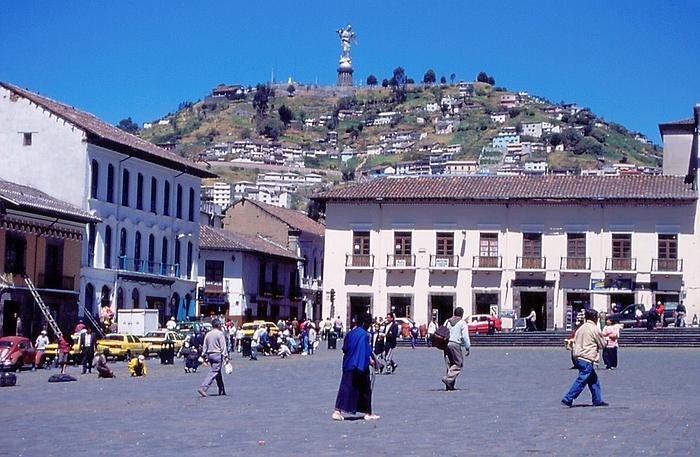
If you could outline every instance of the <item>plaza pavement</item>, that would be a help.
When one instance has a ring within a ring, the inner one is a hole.
[[[321,349],[314,356],[290,358],[262,357],[256,362],[234,357],[234,373],[225,377],[229,396],[200,398],[195,391],[205,373],[185,374],[180,360],[173,366],[160,366],[155,358],[149,361],[149,376],[142,379],[129,378],[125,363],[114,363],[117,379],[97,379],[95,375],[79,375],[79,368],[70,369],[79,382],[49,384],[46,379],[57,370],[20,373],[17,387],[0,389],[1,429],[0,456],[240,456],[466,456],[510,456],[521,455],[546,456],[700,456],[700,402],[697,384],[700,377],[700,354],[697,349],[620,348],[620,368],[614,372],[599,371],[607,408],[590,408],[590,393],[586,390],[570,410],[559,403],[575,376],[564,348],[473,348],[454,392],[442,391],[443,360],[439,351],[431,348],[398,348],[395,358],[399,365],[396,374],[376,377],[373,410],[383,418],[374,422],[354,421],[334,422],[330,420],[340,376],[341,352]]]

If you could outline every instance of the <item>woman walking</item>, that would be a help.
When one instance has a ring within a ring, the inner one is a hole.
[[[365,313],[357,317],[357,326],[345,335],[343,347],[343,372],[332,419],[338,421],[344,420],[343,412],[349,414],[364,413],[364,420],[376,420],[381,417],[372,413],[371,398],[372,394],[371,390],[370,369],[372,351],[367,330],[372,322],[372,315]]]

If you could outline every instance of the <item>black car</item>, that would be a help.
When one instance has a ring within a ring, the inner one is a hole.
[[[632,304],[623,308],[621,311],[606,315],[606,319],[610,319],[617,322],[625,327],[641,327],[646,325],[647,313],[643,304]]]

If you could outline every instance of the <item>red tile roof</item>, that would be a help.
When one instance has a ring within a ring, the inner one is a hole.
[[[61,200],[56,199],[37,189],[7,181],[0,179],[0,203],[4,203],[5,207],[15,208],[20,210],[62,218],[68,220],[87,223],[92,222],[98,222],[101,220],[90,213]]]
[[[252,200],[245,199],[241,202],[253,204],[269,214],[283,221],[293,229],[303,231],[323,237],[325,233],[325,226],[322,224],[310,218],[301,212],[293,209],[283,208],[268,204]]]
[[[235,250],[260,253],[272,256],[285,258],[293,260],[299,260],[295,253],[275,243],[260,236],[242,234],[228,230],[216,229],[206,225],[200,225],[200,232],[199,237],[200,249]]]
[[[126,132],[101,120],[92,114],[85,112],[43,96],[21,88],[12,84],[0,81],[0,86],[40,106],[61,118],[66,120],[96,137],[96,140],[106,140],[134,150],[142,154],[145,160],[160,163],[173,169],[204,178],[212,178],[217,176],[191,161],[157,146],[136,136]]]
[[[457,200],[475,202],[535,201],[564,202],[571,203],[580,202],[641,200],[642,201],[667,201],[692,202],[697,200],[697,194],[689,185],[685,184],[684,177],[639,175],[613,176],[551,176],[448,176],[387,178],[380,178],[361,184],[337,188],[318,194],[313,198],[319,201],[361,201],[365,200],[400,201],[412,201]]]

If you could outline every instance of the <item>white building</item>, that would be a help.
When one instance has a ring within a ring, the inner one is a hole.
[[[96,312],[99,304],[108,305],[114,310],[125,308],[151,308],[160,310],[161,321],[176,313],[196,313],[194,305],[197,267],[201,178],[217,177],[188,160],[111,126],[90,114],[7,83],[0,84],[0,177],[39,189],[96,215],[103,222],[88,226],[88,240],[83,245],[80,280],[81,302],[89,311]]]
[[[502,124],[506,122],[509,117],[508,113],[506,112],[500,112],[496,113],[492,113],[490,114],[490,118],[492,122]]]
[[[366,310],[380,316],[392,311],[425,323],[434,312],[442,319],[451,315],[455,306],[462,306],[468,314],[496,313],[505,316],[525,316],[535,309],[538,329],[567,328],[576,312],[585,306],[609,312],[613,304],[643,303],[648,309],[654,302],[685,303],[689,316],[700,313],[700,260],[697,255],[698,233],[697,192],[680,177],[634,175],[611,177],[550,176],[468,176],[379,178],[357,186],[339,188],[320,194],[316,199],[325,206],[326,223],[324,291],[335,290],[335,304],[324,295],[323,311],[346,318]],[[504,327],[512,325],[511,319],[504,319]]]
[[[258,235],[250,235],[200,226],[200,247],[198,285],[201,292],[200,310],[203,315],[221,315],[234,319],[240,323],[256,319],[271,320],[275,321],[281,317],[301,317],[301,287],[298,281],[297,270],[297,263],[300,259],[290,250]]]
[[[221,207],[223,211],[233,202],[234,188],[230,183],[220,182],[215,183],[201,186],[202,198],[212,202]]]
[[[522,134],[525,135],[537,138],[541,137],[543,133],[543,122],[535,122],[533,123],[522,123]]]

